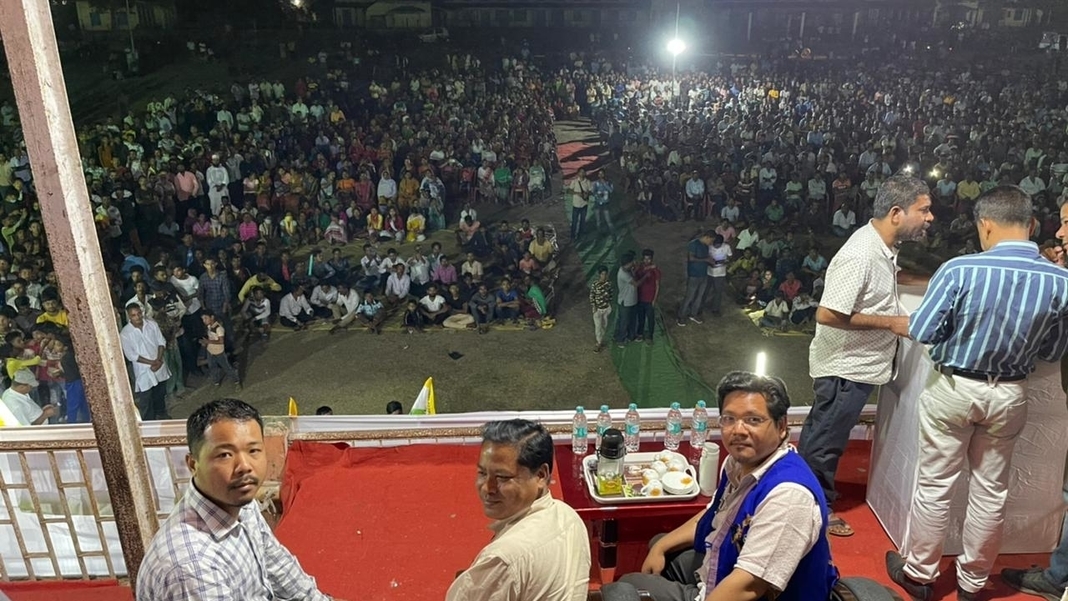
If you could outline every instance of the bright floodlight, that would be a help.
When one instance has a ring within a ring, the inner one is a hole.
[[[686,50],[686,44],[680,38],[675,38],[668,42],[667,48],[669,52],[675,56],[677,56]]]
[[[762,351],[757,354],[756,358],[755,373],[760,376],[766,376],[767,360],[767,353]]]

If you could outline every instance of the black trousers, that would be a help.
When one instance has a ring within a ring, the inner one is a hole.
[[[635,334],[643,337],[647,340],[652,342],[655,328],[655,309],[653,303],[639,302],[636,308],[636,325],[634,329]]]
[[[166,391],[166,382],[164,381],[145,391],[136,393],[134,397],[140,413],[142,421],[166,420],[170,418],[167,410],[165,401]]]

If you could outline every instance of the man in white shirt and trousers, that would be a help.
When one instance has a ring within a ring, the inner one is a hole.
[[[135,303],[126,307],[128,323],[121,331],[120,338],[125,357],[130,362],[134,385],[135,398],[143,421],[170,419],[165,403],[166,383],[171,376],[163,358],[167,343],[155,321],[145,318],[141,307]]]

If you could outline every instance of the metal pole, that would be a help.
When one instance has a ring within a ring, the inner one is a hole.
[[[136,54],[135,41],[131,16],[130,0],[125,0],[127,28],[130,40],[130,51],[131,55],[129,64],[126,66],[129,68],[136,63]]]
[[[747,41],[751,41],[751,34],[753,22],[753,13],[751,10],[748,14],[747,33]]]
[[[673,102],[677,109],[681,100],[678,97],[678,84],[676,74],[677,52],[672,52],[673,56],[672,69],[672,83],[673,81],[672,93],[674,97]],[[679,28],[681,9],[681,2],[677,2],[675,33],[674,39],[678,41]]]
[[[806,12],[802,12],[801,17],[800,24],[799,39],[803,42],[805,26],[806,18]]]
[[[0,0],[0,29],[30,160],[52,258],[70,317],[70,328],[93,418],[94,429],[128,575],[134,583],[145,549],[158,526],[154,498],[135,413],[135,408],[110,297],[74,129],[49,4],[38,0]]]

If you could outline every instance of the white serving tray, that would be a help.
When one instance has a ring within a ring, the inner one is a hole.
[[[602,504],[638,504],[689,501],[697,497],[700,491],[695,468],[687,462],[686,473],[692,477],[694,482],[689,493],[680,495],[668,493],[665,489],[663,496],[617,496],[605,497],[598,494],[595,477],[595,466],[598,458],[594,454],[583,458],[583,472],[589,493],[592,499]],[[650,464],[658,453],[652,452],[642,452],[640,453],[629,453],[625,456],[624,465],[631,464]]]

